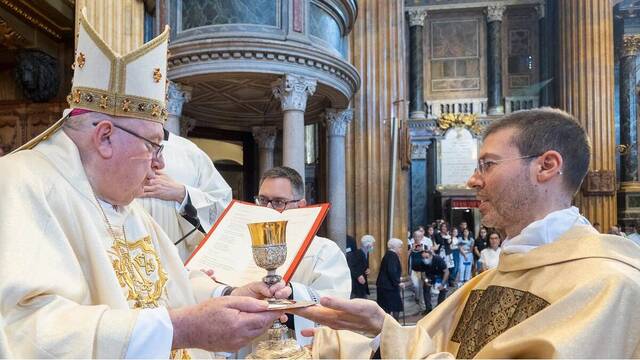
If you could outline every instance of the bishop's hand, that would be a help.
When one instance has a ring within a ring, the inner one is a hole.
[[[291,294],[291,287],[287,286],[282,280],[270,287],[263,282],[253,282],[235,289],[231,293],[232,296],[246,296],[258,299],[276,298],[277,299],[288,299]]]
[[[384,321],[385,313],[374,301],[362,299],[357,299],[347,300],[334,297],[322,297],[320,302],[321,306],[313,306],[295,309],[291,309],[287,311],[295,315],[303,317],[336,330],[348,330],[375,336],[381,332]],[[313,336],[313,331],[304,331],[302,335],[309,336]]]

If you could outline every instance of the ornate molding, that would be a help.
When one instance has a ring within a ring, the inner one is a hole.
[[[544,0],[540,0],[540,1],[535,7],[536,13],[537,11],[538,17],[539,19],[543,19],[546,15],[546,1]]]
[[[599,195],[610,196],[615,194],[616,188],[616,176],[615,171],[607,170],[596,170],[594,171],[589,171],[583,183],[582,188],[583,194],[590,196]]]
[[[424,22],[427,15],[427,11],[423,9],[409,9],[411,10],[407,10],[407,12],[409,16],[409,21],[410,27],[417,26],[424,26]]]
[[[25,37],[14,30],[4,19],[0,18],[0,45],[4,46],[10,49],[14,49],[19,48],[24,46],[26,41]]]
[[[327,136],[345,136],[347,129],[348,125],[353,118],[353,110],[351,109],[342,110],[329,108],[331,109],[326,109],[324,116],[328,131]]]
[[[273,150],[275,147],[275,142],[277,134],[277,130],[275,126],[256,126],[252,128],[252,134],[255,141],[257,142],[260,149],[264,149]]]
[[[62,40],[62,35],[57,31],[48,25],[39,20],[35,17],[28,13],[17,5],[11,0],[0,0],[0,3],[26,22],[40,29],[46,33],[50,36],[57,40]]]
[[[170,80],[168,84],[167,95],[167,111],[170,116],[180,116],[182,112],[183,105],[191,99],[192,87],[184,85],[171,81]]]
[[[184,116],[180,116],[180,136],[185,137],[187,137],[189,132],[195,128],[196,124],[196,120],[193,118],[188,117]]]
[[[412,142],[411,145],[411,160],[426,160],[427,152],[431,142],[427,141],[428,142]]]
[[[168,62],[168,78],[178,81],[183,78],[191,77],[207,73],[250,72],[283,73],[294,73],[318,79],[343,96],[339,104],[332,101],[333,106],[347,106],[351,98],[360,87],[360,77],[357,70],[352,65],[341,59],[309,49],[283,47],[279,45],[271,49],[265,49],[264,43],[247,42],[232,48],[225,44],[207,43],[205,50],[202,43],[196,40],[185,43],[175,42],[170,47],[170,56]],[[216,49],[217,45],[224,48]]]
[[[623,35],[623,42],[621,52],[621,57],[630,56],[636,56],[640,50],[640,35]]]
[[[272,84],[272,91],[275,98],[281,100],[282,110],[287,111],[292,110],[305,111],[308,97],[316,91],[317,81],[314,79],[302,76],[289,74],[285,74],[284,77],[277,80]]]
[[[499,21],[503,21],[502,20],[506,6],[501,4],[497,4],[495,5],[490,5],[486,8],[487,22]]]

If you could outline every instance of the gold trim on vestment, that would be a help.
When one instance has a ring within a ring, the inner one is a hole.
[[[468,298],[451,340],[460,344],[456,358],[468,359],[473,358],[487,344],[504,332],[537,313],[549,305],[547,301],[531,293],[511,288],[499,286],[490,286],[483,290],[472,290]]]

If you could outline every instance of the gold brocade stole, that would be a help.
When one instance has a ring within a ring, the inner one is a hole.
[[[460,344],[456,358],[468,359],[472,358],[488,343],[504,332],[540,311],[549,305],[547,301],[529,292],[501,286],[490,286],[483,290],[472,290],[468,298],[451,340]]]
[[[135,309],[156,308],[161,304],[166,305],[166,284],[168,277],[155,250],[150,236],[146,236],[135,241],[129,243],[123,234],[114,229],[115,235],[114,243],[108,252],[111,258],[113,268],[120,285],[126,293],[126,297],[130,307]],[[171,350],[171,359],[192,359],[186,349]]]

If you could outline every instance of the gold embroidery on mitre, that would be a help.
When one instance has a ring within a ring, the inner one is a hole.
[[[100,97],[100,105],[99,103],[100,108],[105,109],[108,107],[108,96],[102,95]]]
[[[175,359],[188,360],[192,359],[189,353],[186,349],[175,349],[177,350],[172,350],[170,356],[171,359]]]
[[[153,74],[153,78],[156,83],[158,83],[162,78],[162,74],[160,70],[160,68],[155,68]]]
[[[76,60],[77,63],[79,68],[83,68],[85,64],[86,60],[86,59],[85,55],[81,52],[79,52],[77,57]]]
[[[549,305],[547,301],[529,292],[498,286],[490,286],[485,290],[472,290],[468,298],[451,340],[460,344],[456,358],[470,359],[474,357],[484,346],[504,332],[513,327],[542,310]]]
[[[124,99],[122,103],[122,111],[127,112],[131,111],[130,110],[131,99],[130,101],[130,99]]]
[[[168,277],[162,266],[159,258],[152,244],[151,236],[146,236],[134,242],[128,242],[121,238],[116,238],[110,252],[113,256],[112,263],[117,278],[121,287],[127,291],[127,301],[133,301],[133,308],[154,308],[159,306],[159,301],[164,291]]]

